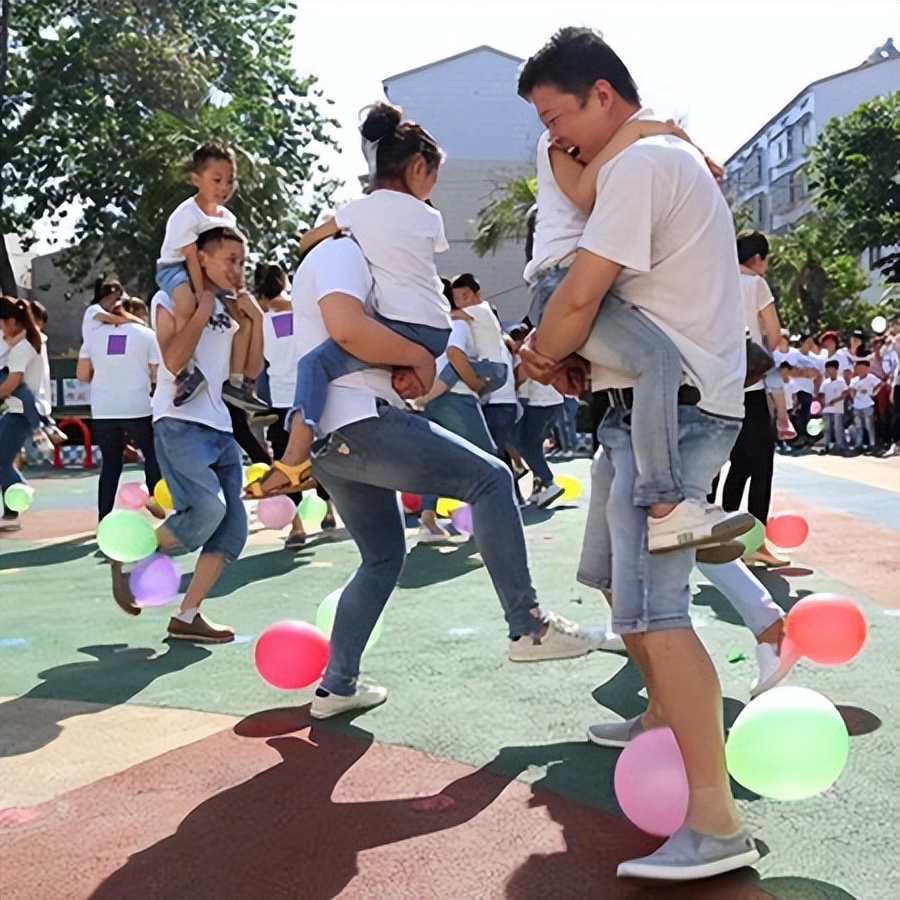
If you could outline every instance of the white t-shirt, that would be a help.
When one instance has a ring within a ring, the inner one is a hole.
[[[335,214],[335,223],[354,237],[364,254],[374,281],[372,301],[375,310],[382,316],[388,319],[440,328],[450,328],[450,307],[434,262],[434,254],[449,249],[441,213],[409,194],[383,188],[341,207]]]
[[[473,334],[468,322],[461,320],[452,320],[450,337],[447,344],[447,348],[453,347],[459,349],[471,360],[476,358]],[[465,396],[476,396],[461,378],[448,390],[453,393]],[[450,363],[446,350],[436,361],[436,370],[439,374]]]
[[[874,406],[873,391],[882,383],[872,372],[863,377],[855,376],[850,380],[850,388],[855,391],[852,402],[853,408],[858,410],[862,410],[870,408]]]
[[[108,311],[104,309],[100,303],[93,303],[87,307],[84,314],[82,324],[82,343],[86,344],[92,331],[104,325],[97,317],[102,314],[108,314]]]
[[[90,359],[94,372],[91,384],[91,414],[93,419],[131,419],[151,416],[150,388],[151,384],[150,365],[159,365],[161,358],[155,334],[150,328],[133,323],[120,326],[105,325],[93,331],[79,353],[79,357]]]
[[[815,368],[824,374],[824,361],[814,354],[806,355],[796,348],[791,348],[784,354],[784,358],[795,368]],[[808,377],[796,375],[792,377],[797,392],[805,392],[811,395],[815,395],[815,379]]]
[[[175,373],[169,372],[163,359],[159,365],[157,387],[151,402],[153,421],[165,418],[172,418],[204,425],[223,432],[232,433],[232,426],[228,409],[222,397],[222,386],[229,376],[231,351],[233,338],[239,327],[235,321],[231,319],[222,303],[216,299],[213,314],[201,334],[192,356],[193,360],[203,373],[207,382],[207,387],[187,403],[179,407],[174,406],[175,388]],[[174,318],[174,303],[164,291],[157,291],[151,301],[151,321],[157,329],[159,307],[165,308]]]
[[[361,250],[353,239],[327,239],[312,249],[299,268],[293,280],[292,295],[294,322],[294,338],[300,359],[330,337],[317,306],[328,294],[339,293],[355,297],[365,306],[372,287],[372,278]],[[364,369],[341,376],[328,384],[327,395],[318,430],[321,435],[326,435],[346,425],[377,415],[376,400],[382,399],[402,408],[403,402],[391,387],[391,371],[383,367]]]
[[[625,149],[599,171],[596,203],[578,247],[624,266],[611,289],[614,295],[644,312],[669,336],[681,354],[686,374],[701,392],[700,407],[706,412],[733,418],[742,418],[745,369],[745,330],[732,218],[726,203],[699,152],[693,146],[669,135],[643,139]],[[592,374],[595,389],[623,384],[622,374],[609,372],[598,358]]]
[[[749,331],[751,339],[762,346],[766,346],[763,337],[760,315],[765,308],[774,303],[775,299],[765,279],[757,274],[739,269],[739,283],[746,327]],[[766,385],[760,380],[746,389],[750,391],[764,390]]]
[[[48,350],[48,339],[46,335],[41,333],[42,346],[41,351],[42,374],[41,393],[43,399],[36,398],[36,407],[41,415],[49,416],[51,412],[52,396],[53,393]]]
[[[537,180],[537,212],[532,249],[532,258],[525,267],[524,274],[525,281],[531,281],[543,270],[553,266],[575,251],[588,219],[587,215],[565,195],[558,185],[553,174],[550,159],[550,137],[548,131],[544,131],[538,141],[536,158]]]
[[[48,395],[43,390],[43,365],[40,353],[34,350],[30,343],[23,337],[6,351],[3,363],[9,370],[10,374],[20,373],[24,384],[30,388],[35,398],[35,403],[39,413],[47,416],[50,411],[50,404]],[[8,412],[23,414],[24,410],[22,402],[12,395],[7,395],[6,400]]]
[[[783,382],[783,391],[785,399],[785,406],[788,411],[793,410],[795,405],[795,399],[797,391],[795,380],[792,377]]]
[[[534,407],[544,407],[562,404],[564,400],[564,396],[551,385],[546,385],[531,379],[527,379],[520,384],[518,391],[519,398],[522,402]]]
[[[268,311],[263,316],[263,354],[268,363],[268,373],[272,406],[277,409],[289,409],[293,404],[297,375],[298,350],[294,335],[294,314],[292,310]]]
[[[191,197],[180,204],[171,214],[166,224],[165,234],[160,253],[158,264],[176,264],[186,262],[181,248],[194,244],[201,233],[215,227],[236,228],[236,218],[225,206],[219,206],[216,216],[211,216],[205,213],[196,202],[196,197]]]
[[[828,379],[824,380],[820,388],[820,392],[823,396],[823,401],[822,409],[823,413],[843,413],[844,409],[844,403],[843,399],[838,399],[847,389],[847,383],[839,376],[833,380]]]

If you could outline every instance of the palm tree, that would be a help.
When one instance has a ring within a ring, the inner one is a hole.
[[[478,211],[477,220],[478,233],[472,244],[472,250],[480,256],[485,256],[488,252],[496,253],[500,245],[507,240],[518,241],[526,240],[529,236],[529,226],[536,208],[537,184],[536,175],[509,180],[504,186],[498,188],[487,204]]]

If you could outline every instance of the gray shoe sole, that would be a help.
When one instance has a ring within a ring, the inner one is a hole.
[[[322,720],[331,718],[351,712],[363,711],[376,708],[386,702],[387,697],[385,697],[373,702],[359,702],[355,704],[348,704],[336,709],[330,710],[315,710],[311,704],[310,713],[311,719]]]
[[[754,517],[748,513],[739,513],[711,528],[709,534],[688,535],[678,543],[650,548],[648,552],[657,553],[715,544],[725,544],[752,530],[756,521]]]
[[[636,860],[623,862],[618,866],[617,877],[673,881],[689,881],[712,877],[755,864],[760,858],[759,850],[754,850],[708,862],[682,866],[657,865]]]
[[[564,491],[563,487],[557,487],[556,489],[544,492],[540,498],[535,501],[537,506],[541,508],[545,508],[557,500],[563,495]]]

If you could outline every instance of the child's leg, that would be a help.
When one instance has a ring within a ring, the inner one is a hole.
[[[636,378],[631,419],[631,437],[638,474],[635,483],[635,502],[637,506],[651,507],[657,504],[676,505],[684,498],[678,442],[677,413],[677,393],[682,374],[682,363],[680,355],[668,337],[641,312],[608,294],[601,305],[597,320],[585,346],[589,359],[603,359],[605,366]]]
[[[17,388],[12,392],[12,396],[18,399],[22,404],[25,417],[30,427],[34,430],[41,428],[44,423],[44,419],[38,411],[36,405],[34,394],[29,386],[22,381]]]

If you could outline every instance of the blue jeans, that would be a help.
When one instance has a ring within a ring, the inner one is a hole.
[[[0,493],[5,494],[7,488],[15,484],[26,483],[24,479],[15,467],[14,462],[16,456],[22,448],[32,428],[25,415],[20,413],[5,413],[0,416]],[[4,505],[4,515],[8,518],[15,518],[18,514],[11,511]]]
[[[569,268],[557,265],[540,271],[537,277],[529,286],[530,303],[527,318],[535,327],[540,323],[547,303],[555,290],[567,274]]]
[[[875,406],[864,409],[853,409],[853,418],[855,434],[855,448],[860,448],[863,444],[863,436],[865,432],[866,439],[865,442],[868,447],[874,448],[876,443],[875,432]]]
[[[598,436],[612,468],[606,510],[612,562],[613,629],[620,634],[690,628],[689,608],[690,600],[689,579],[695,557],[694,548],[654,554],[648,553],[646,537],[647,513],[632,502],[637,471],[631,437],[631,412],[612,408],[598,429]],[[695,406],[677,406],[679,444],[683,463],[683,477],[686,497],[701,500],[705,499],[713,479],[728,457],[740,428],[740,422],[708,415]],[[591,495],[591,507],[604,498]],[[585,541],[594,538],[586,532]]]
[[[328,384],[341,376],[370,367],[370,363],[363,362],[349,353],[333,340],[328,338],[300,359],[297,369],[297,379],[293,406],[288,417],[288,427],[294,414],[300,411],[306,424],[314,428],[320,420],[325,404]],[[376,315],[376,319],[399,335],[424,347],[436,357],[445,351],[450,330],[392,320]]]
[[[563,408],[563,403],[546,406],[534,406],[523,402],[523,414],[516,425],[513,440],[515,446],[534,475],[546,485],[553,481],[553,476],[544,456],[543,443],[549,428],[555,419],[560,415]]]
[[[568,452],[573,452],[577,450],[577,427],[576,423],[577,415],[580,405],[578,397],[566,396],[563,401],[563,413],[559,426],[561,441],[561,449]]]
[[[157,263],[156,270],[156,281],[158,288],[171,297],[175,289],[181,284],[187,284],[189,288],[191,287],[188,273],[186,263],[179,262],[177,263]]]
[[[591,334],[579,353],[587,358],[634,379],[632,440],[637,469],[633,502],[645,508],[657,502],[676,503],[685,497],[685,488],[679,449],[676,409],[678,388],[682,377],[682,359],[671,340],[648,317],[633,307],[608,294],[603,300]]]
[[[530,634],[541,628],[541,622],[530,612],[538,606],[529,571],[521,519],[513,497],[512,476],[502,461],[426,419],[382,404],[377,416],[347,425],[313,446],[313,475],[329,492],[361,554],[362,563],[344,589],[335,615],[329,662],[321,685],[327,690],[343,696],[353,694],[363,648],[400,575],[406,554],[404,522],[396,491],[423,493],[431,491],[472,504],[474,539],[501,603],[511,638]]]
[[[239,447],[231,434],[192,422],[166,417],[153,423],[156,454],[160,469],[174,501],[175,513],[166,520],[165,526],[175,537],[184,549],[192,551],[202,547],[202,553],[221,553],[229,562],[237,559],[245,544],[248,531],[248,520],[241,497],[244,476]]]
[[[49,424],[51,420],[41,415],[37,409],[34,394],[30,387],[23,380],[15,390],[11,391],[11,395],[20,401],[23,407],[23,412],[32,430],[39,428],[43,424]],[[9,369],[5,367],[0,370],[0,384],[2,384],[7,380],[9,373]]]
[[[822,416],[825,425],[824,432],[824,440],[825,448],[828,449],[835,447],[840,450],[844,450],[845,436],[844,438],[843,412],[824,412]]]
[[[489,403],[482,406],[482,412],[490,435],[497,449],[497,453],[502,457],[505,451],[505,447],[510,443],[515,426],[519,407],[517,403]]]

